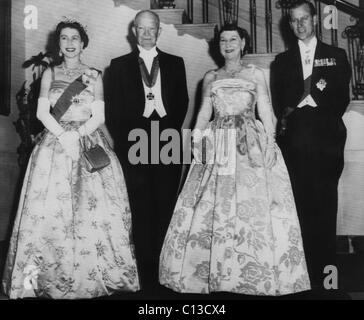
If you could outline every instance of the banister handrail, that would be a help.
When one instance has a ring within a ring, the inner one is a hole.
[[[349,58],[353,73],[352,82],[352,92],[355,99],[360,99],[364,100],[364,9],[357,5],[344,0],[312,0],[316,9],[318,15],[319,21],[316,27],[316,34],[320,40],[322,37],[322,18],[321,14],[326,12],[321,8],[328,5],[335,6],[337,10],[332,13],[332,26],[328,29],[331,29],[331,39],[332,45],[338,46],[338,21],[334,22],[334,13],[337,20],[337,11],[350,15],[356,20],[356,25],[352,26],[348,26],[343,34],[343,38],[347,38]],[[266,53],[272,52],[273,45],[272,10],[272,4],[273,0],[265,0],[265,33],[257,34],[257,0],[249,0],[249,15],[251,44],[251,48],[252,53],[257,53],[257,37],[262,35],[266,37]],[[238,23],[239,19],[239,0],[217,0],[221,25],[228,23]],[[290,39],[288,21],[289,8],[298,1],[296,0],[275,0],[277,9],[281,8],[283,21],[281,32],[282,38],[287,35],[284,45],[288,47]],[[202,19],[204,23],[209,23],[208,7],[211,1],[205,0],[199,0],[202,4]],[[193,23],[193,0],[186,0],[187,4],[187,9],[190,23]]]

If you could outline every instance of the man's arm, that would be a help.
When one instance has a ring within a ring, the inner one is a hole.
[[[105,112],[106,124],[114,142],[115,147],[118,148],[120,132],[118,129],[118,125],[120,128],[120,113],[121,109],[120,100],[120,90],[117,90],[117,84],[120,88],[120,79],[118,78],[117,65],[113,59],[108,70],[107,83],[106,82],[107,89],[105,97],[106,106],[105,107]]]
[[[334,100],[335,110],[339,117],[342,117],[350,101],[350,89],[351,69],[345,50],[341,49],[339,52],[337,60],[337,77],[338,81],[336,81],[335,86],[335,91],[337,94]]]
[[[176,110],[176,115],[177,125],[179,128],[182,127],[183,122],[186,116],[189,101],[186,76],[186,71],[184,61],[181,57],[177,60],[178,62],[178,66],[176,69],[178,70],[178,74],[176,75],[177,83],[177,94],[178,110]]]
[[[272,102],[273,110],[275,115],[277,119],[277,133],[281,132],[281,122],[285,106],[284,105],[284,93],[287,88],[285,88],[284,78],[283,74],[284,66],[282,62],[282,58],[279,54],[272,63],[271,65],[270,82]]]

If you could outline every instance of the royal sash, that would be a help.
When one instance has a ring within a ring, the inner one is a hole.
[[[68,110],[72,103],[72,98],[79,94],[87,87],[82,81],[82,75],[81,75],[68,86],[60,97],[52,109],[51,108],[51,113],[54,118],[59,122],[62,117],[66,112]]]

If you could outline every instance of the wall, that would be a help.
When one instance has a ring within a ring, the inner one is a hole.
[[[345,163],[343,172],[339,182],[338,191],[339,198],[338,205],[338,235],[364,235],[364,173],[364,101],[352,101],[343,117],[344,122],[347,128],[347,139],[345,147]]]
[[[21,68],[23,62],[39,52],[45,52],[50,32],[54,30],[57,24],[64,16],[75,19],[86,25],[90,41],[89,47],[83,52],[82,61],[103,71],[108,67],[111,59],[131,51],[131,46],[128,40],[129,27],[138,9],[149,8],[149,0],[105,0],[101,1],[95,0],[60,0],[51,4],[48,0],[28,0],[20,1],[13,1],[12,14],[12,94],[11,108],[12,112],[10,117],[0,117],[0,182],[0,240],[4,239],[13,202],[16,201],[14,192],[18,176],[18,170],[16,162],[16,149],[20,142],[11,121],[17,120],[17,109],[15,96],[25,79],[30,82],[32,74],[30,68],[25,70]],[[188,87],[190,99],[189,113],[185,125],[187,126],[193,112],[196,89],[205,72],[216,66],[208,54],[208,42],[203,39],[197,39],[187,34],[179,36],[176,29],[171,25],[162,24],[162,32],[158,45],[160,49],[183,57],[186,65]],[[25,30],[23,26],[24,14],[23,10],[26,5],[34,5],[38,10],[38,28],[34,30]]]
[[[265,1],[259,0],[256,1],[257,11],[257,53],[266,53],[266,36],[265,13]],[[284,43],[282,40],[279,24],[281,17],[281,9],[276,8],[276,0],[272,0],[273,41],[273,52],[282,52],[285,48]],[[250,16],[249,12],[250,6],[250,1],[246,0],[239,0],[239,18],[238,22],[240,26],[246,29],[250,34]],[[354,24],[350,19],[350,16],[342,12],[339,12],[338,30],[339,42],[339,46],[345,48],[347,47],[347,40],[342,37],[342,33],[346,26]],[[220,24],[219,5],[220,0],[209,0],[209,22]],[[194,23],[202,23],[202,0],[195,0],[193,9],[194,11]],[[323,29],[323,41],[331,44],[331,31]],[[187,0],[175,0],[176,6],[187,10]],[[347,2],[357,5],[359,4],[359,0],[347,0]],[[322,18],[325,16],[322,12]],[[321,9],[324,10],[323,4]]]
[[[16,192],[19,170],[17,163],[17,156],[16,149],[20,142],[13,123],[17,118],[18,113],[16,105],[15,96],[24,80],[24,70],[22,70],[21,65],[24,61],[25,57],[25,31],[23,27],[22,21],[24,5],[25,1],[22,0],[12,1],[11,30],[12,30],[11,37],[11,113],[8,117],[0,116],[0,241],[4,240],[7,230]]]

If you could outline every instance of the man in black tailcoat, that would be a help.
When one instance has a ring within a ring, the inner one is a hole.
[[[272,66],[272,91],[273,103],[278,119],[277,139],[283,153],[291,179],[292,185],[301,226],[305,253],[311,281],[313,288],[324,288],[325,266],[335,264],[336,224],[337,219],[338,183],[344,164],[344,148],[346,137],[346,130],[342,117],[350,100],[349,93],[350,69],[345,50],[325,44],[318,40],[315,35],[315,29],[317,18],[314,6],[308,1],[298,1],[290,10],[290,25],[298,40],[292,48],[277,56]]]
[[[152,11],[146,10],[140,12],[135,17],[133,30],[138,44],[136,49],[130,53],[112,60],[110,67],[110,130],[115,143],[115,149],[123,167],[132,213],[132,230],[138,267],[141,278],[142,290],[151,293],[158,287],[158,264],[160,251],[173,211],[177,195],[178,184],[180,179],[182,155],[173,158],[174,163],[169,163],[160,158],[160,152],[169,142],[173,149],[169,153],[181,152],[178,144],[182,143],[179,134],[185,117],[188,105],[188,95],[184,62],[182,58],[163,52],[156,47],[157,40],[161,32],[159,16]],[[160,134],[166,129],[172,129],[177,135],[164,137],[159,141]],[[147,143],[143,138],[141,131],[147,134]]]

